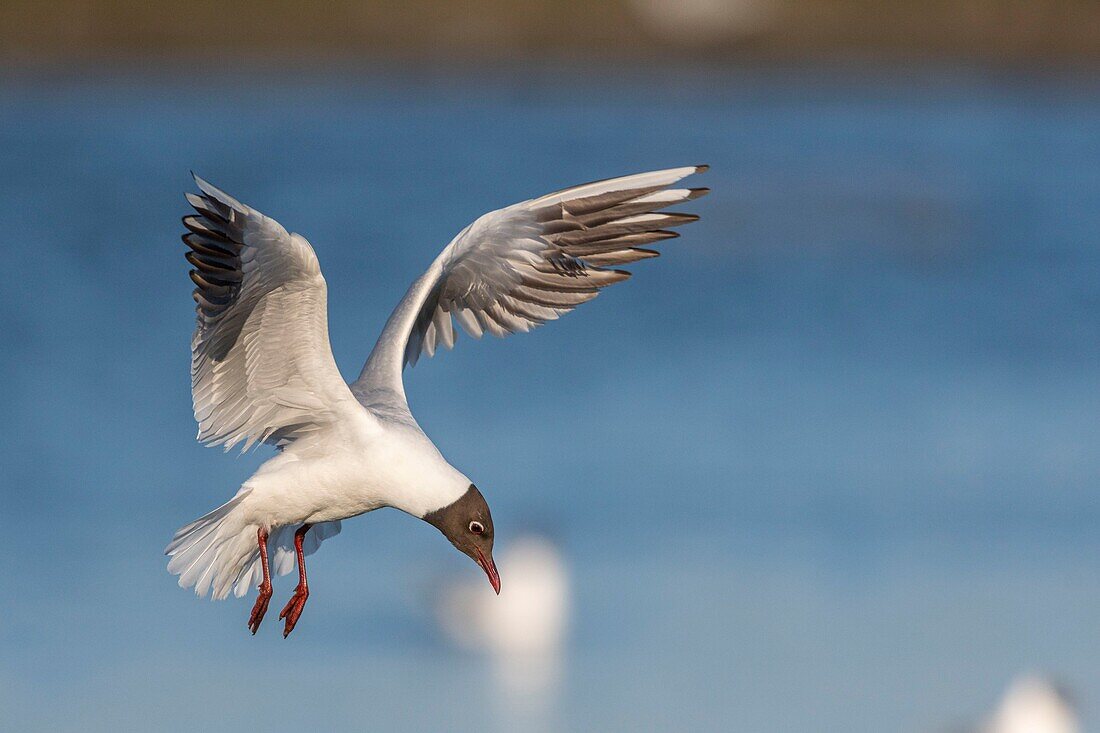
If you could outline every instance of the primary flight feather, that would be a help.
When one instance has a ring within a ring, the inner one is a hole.
[[[263,442],[279,450],[252,475],[229,502],[178,530],[165,552],[181,586],[219,599],[260,589],[248,625],[256,633],[272,596],[271,565],[279,575],[298,567],[299,583],[280,615],[286,637],[296,625],[309,593],[303,557],[339,531],[341,520],[383,507],[394,507],[435,525],[453,545],[480,565],[497,593],[501,584],[492,556],[494,529],[489,507],[473,483],[445,460],[408,410],[402,378],[403,367],[456,342],[456,325],[474,338],[528,331],[596,297],[602,288],[627,279],[631,273],[610,267],[658,256],[650,246],[677,235],[668,228],[697,220],[697,216],[663,211],[707,193],[707,188],[673,188],[680,180],[707,167],[693,166],[632,175],[581,185],[485,214],[457,234],[409,289],[393,311],[356,381],[347,386],[336,367],[328,339],[326,284],[313,248],[304,238],[196,176],[200,193],[185,195],[196,213],[183,218],[198,318],[192,342],[192,394],[201,443],[246,449]]]

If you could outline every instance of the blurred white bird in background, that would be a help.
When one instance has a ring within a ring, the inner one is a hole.
[[[1024,676],[1015,680],[1005,693],[998,707],[985,724],[979,729],[981,733],[1081,733],[1076,711],[1064,692],[1047,680],[1037,676]]]
[[[450,641],[460,648],[483,652],[489,657],[498,694],[493,696],[501,705],[501,730],[552,730],[556,698],[562,675],[562,666],[570,613],[570,581],[565,561],[556,546],[546,538],[527,534],[516,539],[501,553],[513,579],[496,596],[480,582],[455,583],[444,588],[437,606],[437,617],[442,631]]]

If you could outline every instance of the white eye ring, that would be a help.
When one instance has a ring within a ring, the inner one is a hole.
[[[468,528],[470,532],[480,535],[484,532],[484,527],[482,523],[475,520],[476,521],[471,521]]]

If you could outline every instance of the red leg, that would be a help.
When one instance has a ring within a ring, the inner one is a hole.
[[[250,616],[248,626],[254,636],[267,610],[273,592],[270,580],[269,565],[267,546],[268,532],[261,527],[257,532],[257,536],[262,568],[262,581],[259,587],[258,595]]]
[[[294,628],[300,616],[309,595],[303,549],[303,543],[305,535],[312,525],[304,524],[294,533],[294,540],[299,571],[299,582],[291,598],[281,612],[279,618],[286,619],[284,633],[284,639],[288,636]]]

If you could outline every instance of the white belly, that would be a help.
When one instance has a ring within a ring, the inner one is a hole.
[[[375,436],[369,441],[348,441],[335,445],[331,437],[311,445],[294,446],[265,463],[241,488],[252,490],[245,502],[252,522],[271,528],[290,524],[315,523],[344,519],[390,505],[419,517],[458,498],[468,485],[468,480],[448,464],[423,434],[394,429]]]
[[[371,491],[373,482],[363,480],[369,468],[352,455],[342,454],[305,458],[282,453],[266,463],[245,484],[243,488],[252,490],[246,502],[254,523],[270,527],[304,523],[315,523],[351,517],[386,505],[385,498],[377,491]]]

